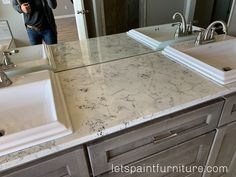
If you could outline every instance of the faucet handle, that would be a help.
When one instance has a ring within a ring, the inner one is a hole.
[[[187,24],[187,32],[188,34],[192,34],[193,30],[193,22],[191,20],[189,24]]]
[[[211,29],[211,30],[209,38],[210,40],[213,39],[214,39],[214,34],[215,36],[216,30],[218,28],[214,27]]]
[[[8,51],[10,50],[6,50],[2,52],[3,56],[3,62],[0,66],[2,69],[6,70],[11,69],[15,67],[17,66],[11,61],[11,59],[7,56],[10,55],[14,54],[19,53],[19,50],[14,50]]]
[[[174,36],[176,37],[180,37],[181,35],[181,23],[179,22],[172,24],[172,26],[178,26],[175,32]]]
[[[204,38],[204,30],[200,30],[195,41],[196,46],[197,45],[201,45]],[[197,31],[196,29],[195,33]]]

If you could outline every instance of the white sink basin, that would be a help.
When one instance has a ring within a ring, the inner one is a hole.
[[[148,27],[133,29],[127,32],[127,35],[141,43],[149,47],[154,50],[160,50],[170,44],[182,41],[190,40],[196,38],[196,34],[187,36],[180,37],[176,38],[175,35],[175,31],[176,33],[177,26],[172,26],[172,23],[168,24],[161,25]],[[194,26],[193,25],[193,30],[200,30],[201,28]]]
[[[13,78],[13,85],[0,89],[0,127],[0,132],[3,134],[0,138],[0,156],[26,148],[34,145],[58,138],[72,133],[71,125],[58,81],[56,76],[48,71],[42,71],[34,73],[27,74],[16,79]]]
[[[9,70],[5,72],[9,75],[7,76],[15,76],[15,75],[28,73],[42,70],[49,69],[48,58],[47,56],[48,54],[46,45],[37,45],[33,46],[17,48],[16,49],[20,52],[15,54],[9,56],[9,57],[11,60],[16,66],[16,67],[10,70]]]
[[[214,42],[209,44],[199,46],[188,49],[183,49],[180,51],[173,47],[169,46],[164,49],[163,54],[169,57],[174,60],[184,64],[197,71],[208,77],[221,84],[227,84],[236,81],[236,39],[227,40],[218,42]]]

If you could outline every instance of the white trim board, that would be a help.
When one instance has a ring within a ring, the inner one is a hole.
[[[68,18],[75,17],[75,14],[71,14],[69,15],[65,15],[55,16],[55,19],[61,19]]]

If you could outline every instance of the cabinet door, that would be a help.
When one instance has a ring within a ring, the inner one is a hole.
[[[201,177],[202,173],[190,169],[190,167],[199,166],[205,166],[207,159],[208,154],[214,138],[215,132],[212,132],[186,142],[176,146],[169,149],[155,154],[150,156],[128,165],[129,169],[136,167],[138,170],[138,167],[144,167],[150,171],[145,172],[144,170],[132,174],[127,171],[122,173],[120,173],[114,168],[113,172],[108,173],[100,176],[103,177],[160,177]],[[188,168],[184,174],[184,170],[178,172],[174,167],[182,167],[182,165]],[[150,170],[150,166],[151,168],[153,170]],[[168,170],[169,167],[169,172]]]
[[[214,101],[199,105],[196,107],[190,108],[188,109],[150,122],[141,126],[135,127],[127,132],[118,135],[114,135],[98,142],[91,143],[88,147],[88,149],[93,175],[96,176],[106,172],[110,171],[113,165],[125,165],[159,152],[169,148],[203,134],[211,131],[215,129],[218,123],[222,109],[223,105],[223,101],[221,100]]]
[[[83,149],[79,149],[72,152],[67,153],[63,155],[52,157],[46,158],[49,160],[44,160],[41,162],[37,163],[33,165],[27,165],[19,170],[3,176],[4,177],[89,177],[88,169]]]
[[[232,95],[225,96],[225,104],[223,110],[222,115],[220,119],[219,126],[222,126],[226,124],[231,122],[236,121],[236,94],[232,94]]]
[[[207,177],[235,177],[236,175],[236,137],[235,139],[236,131],[236,123],[232,123],[228,125],[221,128],[217,130],[216,136],[208,161],[207,165],[220,167],[222,168],[221,172],[215,173],[206,173],[202,176]],[[224,169],[222,169],[226,167],[229,170],[227,171]]]

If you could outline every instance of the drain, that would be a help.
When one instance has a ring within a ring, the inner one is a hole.
[[[229,71],[231,71],[233,69],[229,67],[223,67],[222,70],[226,72]]]
[[[0,130],[0,137],[3,137],[5,135],[5,131],[4,130]]]

